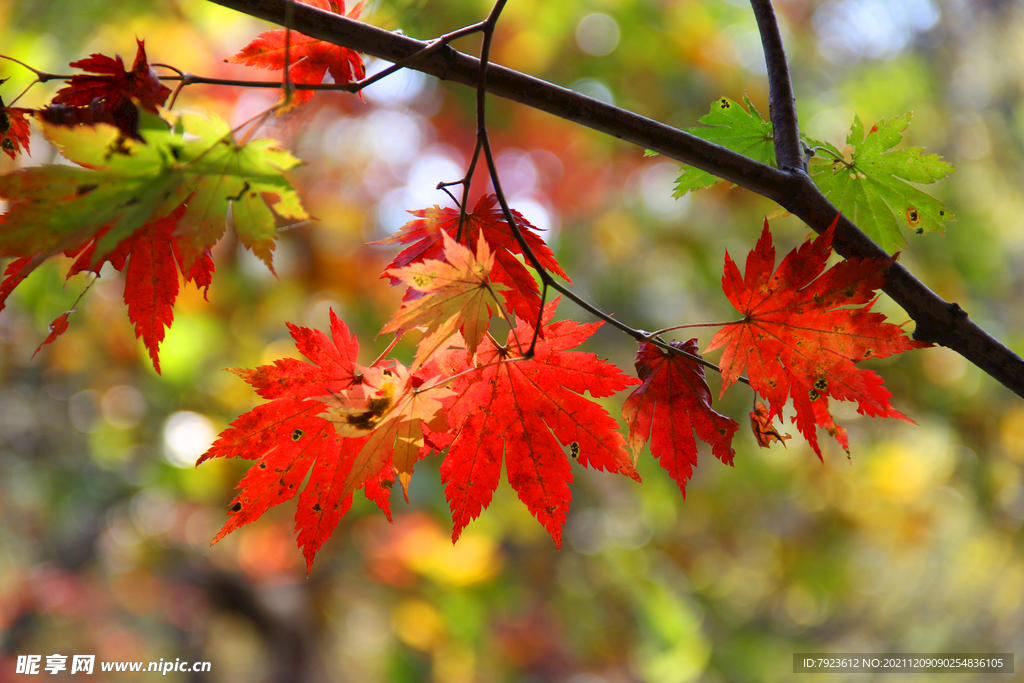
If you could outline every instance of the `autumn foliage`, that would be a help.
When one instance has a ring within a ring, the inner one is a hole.
[[[559,546],[571,499],[572,463],[641,480],[634,465],[646,446],[684,493],[703,441],[721,462],[733,465],[738,422],[715,411],[697,341],[667,341],[665,331],[637,335],[636,378],[580,348],[603,323],[556,320],[557,306],[525,261],[570,283],[551,249],[523,216],[489,192],[472,207],[414,209],[414,219],[377,245],[404,246],[380,276],[407,288],[402,305],[380,331],[390,336],[421,335],[411,366],[383,354],[369,365],[359,364],[359,342],[343,321],[330,312],[330,333],[289,325],[296,347],[305,357],[235,372],[267,401],[235,419],[200,460],[238,457],[253,461],[215,541],[297,494],[296,531],[308,567],[360,491],[390,516],[390,495],[396,479],[406,493],[417,462],[432,453],[444,455],[439,470],[453,518],[453,541],[489,505],[504,467],[510,485]],[[0,305],[38,264],[60,253],[74,259],[67,275],[98,272],[106,263],[123,274],[128,315],[159,373],[159,351],[182,281],[207,291],[215,274],[211,251],[230,223],[238,240],[272,268],[275,239],[282,224],[311,218],[284,174],[301,162],[268,139],[251,139],[214,118],[174,114],[162,108],[170,93],[149,65],[141,39],[133,65],[99,54],[71,64],[80,70],[41,112],[0,106],[0,144],[9,156],[28,152],[28,115],[72,165],[28,166],[0,177],[0,195],[9,205],[0,219],[0,257],[9,258],[0,287]],[[823,428],[848,450],[848,438],[829,410],[830,400],[854,401],[862,415],[908,419],[893,407],[881,377],[855,363],[923,347],[871,308],[894,258],[845,260],[825,271],[834,228],[787,254],[778,267],[767,221],[743,274],[727,252],[722,288],[743,319],[722,326],[704,351],[721,348],[722,393],[743,378],[755,394],[751,425],[761,447],[790,438],[774,426],[791,401],[795,426],[822,458],[816,430]],[[320,83],[328,72],[336,83],[353,83],[365,75],[362,58],[350,50],[281,29],[260,34],[229,61],[286,72],[292,84]],[[704,135],[764,152],[771,130],[748,101],[748,111],[724,97],[705,121],[715,132]],[[906,124],[906,119],[861,135],[859,172],[891,172],[883,152]],[[292,93],[267,113],[281,114],[310,101],[309,90]],[[632,387],[621,409],[628,437],[606,407],[610,397]],[[45,345],[69,327],[68,311],[55,320]],[[708,186],[707,178],[683,175],[682,191]],[[310,0],[307,4],[345,15],[344,3]],[[493,328],[503,318],[504,340]],[[947,171],[933,162],[931,176]]]

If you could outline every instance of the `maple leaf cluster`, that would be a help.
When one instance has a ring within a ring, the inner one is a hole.
[[[406,497],[416,463],[432,453],[444,453],[439,471],[453,518],[453,542],[490,503],[504,466],[509,484],[559,547],[571,500],[572,462],[640,481],[635,462],[646,446],[685,494],[702,440],[724,464],[733,465],[738,422],[715,411],[696,339],[668,342],[660,332],[644,336],[635,357],[636,378],[579,348],[602,324],[554,320],[558,301],[545,303],[535,276],[522,259],[570,282],[538,231],[517,211],[503,208],[494,194],[486,194],[473,207],[420,209],[394,234],[373,244],[405,246],[380,276],[406,288],[401,306],[381,330],[400,337],[412,330],[422,331],[411,366],[385,356],[361,366],[357,337],[330,311],[330,333],[288,324],[297,348],[309,362],[293,359],[235,372],[267,401],[235,419],[200,459],[235,457],[253,460],[216,541],[297,494],[296,531],[308,568],[360,490],[391,519],[390,494],[396,479]],[[30,144],[27,117],[34,115],[45,137],[74,165],[29,166],[0,177],[0,195],[9,205],[0,218],[0,258],[11,258],[0,281],[0,310],[15,287],[45,259],[61,254],[72,259],[67,276],[110,268],[123,273],[128,315],[159,373],[159,349],[182,281],[208,292],[215,269],[210,250],[224,233],[229,212],[237,238],[271,269],[278,222],[310,218],[284,174],[301,162],[268,139],[240,140],[224,121],[161,110],[170,92],[150,68],[142,39],[130,70],[117,58],[96,54],[71,65],[81,69],[42,111],[0,106],[0,147],[13,158]],[[850,259],[825,270],[835,226],[787,255],[778,267],[767,222],[742,274],[726,252],[723,291],[744,318],[723,326],[703,352],[721,348],[722,394],[746,372],[755,398],[750,424],[761,447],[791,439],[773,425],[791,402],[794,423],[821,459],[816,430],[823,428],[848,450],[848,437],[830,413],[829,400],[855,401],[863,415],[908,419],[892,407],[881,377],[855,363],[924,347],[871,309],[893,259]],[[917,196],[898,177],[921,182],[946,174],[948,165],[918,151],[885,152],[902,137],[909,115],[881,123],[865,134],[858,119],[851,134],[852,162],[831,146],[832,174],[815,171],[816,181],[839,202],[875,215],[884,207],[902,212],[910,225],[933,230],[951,217],[939,203]],[[291,84],[320,83],[328,72],[336,83],[353,83],[366,74],[361,57],[353,51],[284,30],[264,32],[228,61],[286,72]],[[695,132],[772,164],[771,129],[747,99],[747,110],[723,97]],[[600,401],[631,387],[621,410],[629,436]],[[341,0],[303,0],[311,6],[355,19],[363,3],[347,12]],[[679,192],[708,186],[717,179],[690,169],[679,180]],[[312,90],[286,94],[274,109],[279,115],[311,100]],[[55,319],[41,349],[68,328],[70,310]],[[502,343],[491,333],[495,315],[510,329]],[[846,194],[851,173],[861,193]]]
[[[241,481],[227,521],[215,541],[293,495],[312,467],[311,477],[299,500],[295,524],[308,567],[360,488],[390,516],[387,493],[396,476],[406,493],[415,463],[432,452],[445,453],[439,470],[453,518],[453,542],[490,503],[504,465],[509,483],[559,547],[571,499],[572,462],[640,480],[634,462],[646,445],[683,492],[697,462],[697,439],[709,443],[716,458],[731,466],[735,453],[731,442],[740,425],[715,411],[695,339],[664,344],[641,342],[636,359],[637,380],[590,353],[575,350],[602,325],[553,320],[558,301],[544,305],[536,321],[516,315],[503,344],[488,332],[491,318],[519,302],[529,311],[533,290],[500,268],[500,247],[492,251],[491,236],[510,253],[509,229],[487,195],[467,214],[438,208],[412,212],[417,217],[383,243],[416,243],[397,257],[383,275],[409,288],[402,306],[381,331],[403,334],[414,326],[424,331],[411,369],[392,359],[360,367],[356,362],[358,344],[346,326],[331,313],[332,339],[315,330],[290,326],[297,347],[313,364],[287,359],[252,370],[234,371],[270,401],[239,417],[202,458],[240,456],[258,461]],[[771,424],[791,397],[796,410],[795,422],[820,458],[815,429],[825,427],[846,449],[849,441],[828,412],[828,399],[856,400],[862,413],[907,419],[890,405],[879,376],[852,363],[923,346],[869,309],[893,259],[852,259],[823,272],[834,228],[788,255],[773,274],[774,252],[767,226],[748,262],[744,279],[727,253],[724,291],[746,318],[723,327],[708,347],[727,346],[723,359],[723,392],[746,366],[753,390],[768,399],[750,414],[759,445],[788,440]],[[617,422],[597,400],[638,384],[622,406],[629,439],[622,436]],[[541,237],[527,232],[541,252]]]
[[[867,131],[856,114],[844,150],[828,142],[808,138],[803,141],[805,150],[812,155],[809,173],[812,180],[839,210],[852,220],[888,253],[907,247],[907,242],[899,229],[904,224],[918,234],[943,230],[946,223],[955,220],[954,214],[937,199],[912,186],[909,182],[929,184],[946,177],[956,169],[936,154],[923,154],[921,148],[911,147],[895,150],[912,118],[912,112],[877,122]],[[710,112],[698,120],[705,126],[688,129],[690,133],[769,165],[775,166],[773,123],[763,118],[749,98],[744,97],[745,108],[727,97],[721,97],[712,104]],[[692,167],[685,167],[676,182],[675,197],[723,182],[714,175]]]
[[[47,107],[36,111],[0,105],[0,148],[12,158],[29,149],[28,117],[34,116],[48,140],[81,168],[53,165],[28,168],[0,177],[0,198],[8,200],[9,210],[0,216],[0,258],[11,258],[0,282],[0,311],[15,288],[46,259],[62,254],[75,259],[66,277],[87,271],[98,275],[105,263],[124,274],[128,316],[159,373],[159,346],[173,320],[173,306],[182,282],[194,284],[208,294],[214,270],[210,250],[223,234],[229,212],[238,238],[273,271],[272,256],[278,219],[303,220],[309,217],[283,173],[301,163],[266,138],[240,144],[225,123],[187,115],[176,117],[160,110],[171,93],[149,64],[143,40],[137,39],[136,57],[129,71],[121,57],[96,54],[70,64],[83,72],[72,76]],[[361,57],[354,51],[280,29],[261,34],[231,60],[262,68],[283,69],[287,60],[291,83],[320,83],[329,71],[337,84],[351,82],[366,74]],[[66,330],[71,310],[56,318],[40,348]],[[333,0],[305,0],[306,4],[345,15],[344,3]],[[309,101],[313,91],[298,91],[278,114]],[[346,15],[351,18],[359,17],[361,2]]]

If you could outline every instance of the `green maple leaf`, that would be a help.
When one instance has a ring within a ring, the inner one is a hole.
[[[300,220],[309,218],[297,194],[281,173],[303,163],[286,151],[276,147],[276,141],[264,138],[240,145],[235,142],[226,123],[220,119],[183,116],[186,131],[201,137],[185,144],[185,157],[190,159],[188,180],[191,192],[186,211],[179,223],[179,233],[195,232],[196,238],[183,252],[186,267],[207,248],[216,243],[224,232],[227,207],[231,206],[234,229],[238,238],[270,267],[276,234],[275,213],[282,218]],[[269,200],[265,199],[266,195],[274,196]]]
[[[690,128],[687,132],[768,165],[776,166],[772,123],[763,119],[748,97],[743,96],[747,109],[726,97],[722,97],[712,104],[711,112],[698,120],[707,127]],[[673,196],[678,198],[689,191],[711,187],[722,179],[696,168],[683,166],[683,171],[678,179]]]
[[[81,245],[107,225],[111,226],[97,242],[94,260],[98,262],[124,239],[151,220],[166,216],[183,203],[187,206],[176,228],[186,273],[197,257],[221,238],[230,207],[238,239],[269,265],[276,228],[271,206],[279,216],[292,219],[309,218],[282,172],[302,163],[266,138],[239,145],[234,139],[228,125],[219,119],[167,115],[167,124],[147,120],[148,126],[140,126],[141,141],[124,137],[114,126],[105,125],[68,127],[42,123],[43,132],[69,160],[82,166],[52,165],[28,168],[0,177],[0,197],[11,201],[0,243],[0,257],[52,254]]]
[[[882,119],[866,133],[860,119],[856,115],[846,144],[852,147],[848,160],[832,144],[810,141],[812,145],[823,147],[831,153],[831,163],[813,165],[810,172],[815,183],[842,212],[889,253],[904,248],[907,243],[900,230],[900,225],[905,224],[920,234],[929,231],[942,231],[946,223],[956,218],[941,202],[906,182],[932,183],[954,173],[955,167],[936,154],[923,154],[922,148],[912,147],[890,151],[902,138],[912,116],[910,112],[887,120]],[[830,161],[826,156],[820,156],[821,161]]]
[[[182,187],[184,177],[166,148],[123,137],[118,129],[109,125],[65,127],[42,123],[44,132],[69,160],[88,167],[82,168],[65,165],[50,165],[26,168],[0,178],[0,196],[11,203],[3,233],[0,237],[0,256],[28,256],[40,253],[52,254],[82,244],[107,224],[111,225],[96,253],[101,256],[109,252],[122,240],[148,221],[168,214],[187,196]]]

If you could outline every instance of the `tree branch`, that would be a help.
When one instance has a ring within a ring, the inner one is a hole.
[[[664,124],[492,63],[487,74],[487,91],[646,148],[695,167],[771,199],[807,223],[815,231],[824,233],[838,211],[801,170],[789,172],[773,168]],[[974,323],[957,305],[945,301],[898,264],[891,267],[884,291],[900,305],[918,325],[914,337],[951,348],[1017,394],[1024,398],[1024,360]],[[307,35],[392,62],[402,61],[430,44],[304,5],[295,5],[293,28]],[[475,88],[479,74],[479,60],[448,47],[435,53],[411,61],[407,67]],[[845,257],[867,257],[882,258],[889,255],[845,217],[840,218],[833,243],[836,251]],[[217,4],[278,24],[284,22],[285,0],[209,0]]]
[[[769,112],[773,127],[773,139],[777,163],[780,169],[786,171],[805,170],[805,162],[799,137],[798,121],[795,100],[788,65],[777,19],[771,0],[750,0],[761,38],[766,63],[769,89]]]

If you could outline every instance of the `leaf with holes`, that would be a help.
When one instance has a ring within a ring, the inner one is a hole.
[[[446,374],[460,374],[450,384],[456,395],[447,412],[454,438],[440,469],[454,521],[453,540],[489,503],[499,481],[503,457],[510,485],[559,546],[570,499],[571,468],[564,447],[571,448],[579,464],[618,473],[639,481],[616,420],[600,405],[582,395],[587,391],[596,398],[608,396],[638,382],[590,353],[571,351],[594,333],[601,323],[581,324],[570,321],[551,322],[558,301],[544,306],[544,336],[538,339],[533,358],[516,360],[535,334],[533,325],[520,319],[503,346],[498,346],[488,337],[482,341],[473,364],[464,349],[450,349],[437,355],[437,366]]]
[[[891,149],[900,142],[912,116],[912,112],[887,120],[881,120],[865,133],[864,126],[856,115],[847,142],[849,157],[829,143],[811,141],[814,145],[826,148],[831,154],[816,154],[817,162],[810,166],[811,178],[834,205],[888,252],[893,252],[906,247],[907,243],[900,230],[900,225],[906,225],[919,234],[929,231],[943,231],[947,222],[955,220],[954,214],[939,201],[906,182],[933,183],[954,173],[954,165],[944,161],[936,154],[923,154],[921,148],[912,147],[896,150]]]
[[[225,61],[266,69],[283,71],[287,62],[290,82],[296,84],[320,84],[329,71],[335,84],[346,84],[361,80],[365,75],[365,68],[361,57],[355,51],[292,31],[287,38],[285,29],[277,29],[262,33],[234,56]],[[346,15],[343,0],[299,0],[305,4],[353,19],[358,18],[363,6],[361,1]],[[309,101],[313,95],[313,90],[298,90],[293,93],[289,106],[278,111],[279,115]]]
[[[232,531],[259,518],[269,508],[292,498],[311,469],[310,480],[300,496],[295,518],[299,545],[310,568],[317,552],[350,506],[353,489],[344,486],[356,457],[368,438],[340,438],[331,422],[321,416],[329,407],[316,398],[343,393],[359,382],[355,362],[359,347],[357,339],[331,310],[330,314],[331,336],[317,330],[289,325],[296,347],[311,363],[295,359],[282,359],[255,369],[234,371],[269,401],[238,417],[218,438],[197,464],[214,457],[239,457],[257,461],[238,485],[241,491],[229,506],[230,517],[215,538],[216,542]],[[387,488],[379,485],[390,478],[390,462],[364,478],[363,484],[367,497],[376,502],[389,515]]]
[[[635,365],[641,384],[624,402],[622,412],[629,429],[629,445],[637,458],[650,437],[651,453],[676,482],[685,498],[685,486],[697,461],[697,445],[693,432],[703,441],[711,445],[714,455],[723,462],[731,465],[735,453],[731,446],[732,439],[739,426],[735,421],[718,413],[711,408],[711,396],[702,365],[682,355],[664,352],[652,343],[641,342],[636,355]],[[696,338],[685,342],[670,342],[671,347],[699,356]]]
[[[726,252],[723,290],[745,319],[727,325],[717,332],[705,351],[725,347],[720,363],[724,391],[737,380],[745,366],[752,388],[769,402],[768,420],[781,415],[787,399],[792,397],[797,412],[793,420],[820,458],[815,428],[824,427],[847,451],[849,447],[845,431],[835,424],[828,409],[828,399],[857,401],[860,414],[909,420],[889,404],[890,392],[884,388],[882,378],[870,370],[857,368],[854,363],[869,358],[884,357],[931,345],[909,339],[901,326],[885,322],[884,316],[871,310],[877,292],[895,258],[880,259],[852,258],[825,269],[838,216],[826,232],[789,253],[774,272],[775,252],[767,221],[755,249],[748,255],[744,277]]]
[[[744,96],[745,109],[733,100],[723,96],[713,104],[709,113],[698,120],[706,126],[687,129],[689,133],[771,166],[775,165],[775,159],[772,123],[763,119],[748,97]],[[676,186],[673,196],[680,197],[689,191],[710,187],[723,180],[707,172],[693,167],[684,167],[682,173],[676,181]]]
[[[404,267],[386,271],[389,276],[396,277],[425,296],[404,302],[400,310],[395,313],[381,332],[392,332],[412,327],[427,327],[418,345],[414,366],[421,366],[456,333],[461,332],[470,352],[474,354],[489,326],[492,313],[496,311],[503,317],[496,293],[508,290],[507,286],[489,281],[489,275],[494,265],[494,258],[483,236],[477,239],[477,254],[456,242],[446,233],[442,232],[445,261],[429,259]]]

